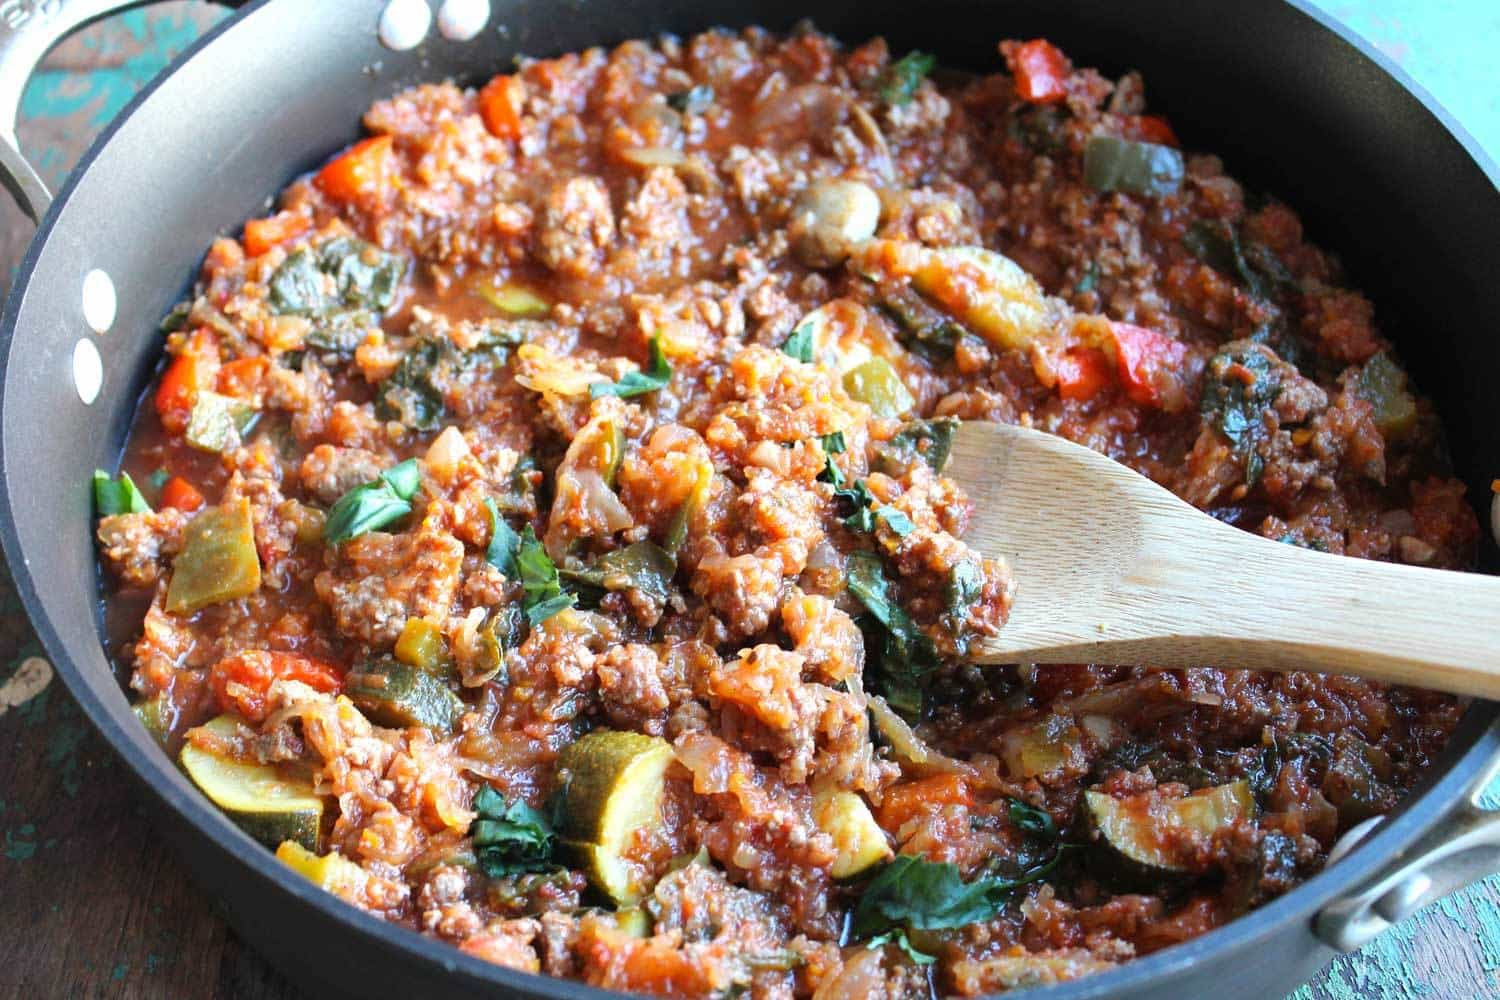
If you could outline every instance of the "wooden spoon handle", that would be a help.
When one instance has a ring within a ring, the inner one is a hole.
[[[1176,541],[1160,536],[1143,551],[1135,570],[1124,579],[1108,621],[1098,624],[1098,641],[1028,648],[1024,658],[1033,662],[1102,662],[1316,671],[1359,675],[1387,682],[1500,700],[1500,577],[1438,570],[1330,555],[1276,543],[1206,519]],[[994,663],[1005,658],[996,646],[987,646],[981,658]]]

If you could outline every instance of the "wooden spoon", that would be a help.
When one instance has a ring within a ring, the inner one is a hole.
[[[1010,619],[997,636],[972,647],[977,662],[1143,664],[1167,667],[1205,666],[1331,672],[1479,697],[1500,698],[1500,578],[1343,557],[1270,541],[1214,520],[1143,476],[1088,448],[1036,430],[968,421],[959,429],[946,473],[964,486],[976,510],[965,540],[987,555],[1007,558],[1018,582]]]

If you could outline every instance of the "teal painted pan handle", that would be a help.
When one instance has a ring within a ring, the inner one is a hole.
[[[38,173],[21,152],[16,135],[16,118],[25,86],[38,64],[47,52],[75,30],[112,13],[148,4],[151,0],[0,0],[0,181],[31,220],[38,224],[50,205],[52,195]],[[227,2],[226,6],[238,6],[238,2]]]
[[[1440,821],[1419,840],[1389,862],[1361,886],[1324,907],[1315,918],[1314,929],[1319,938],[1337,951],[1352,952],[1423,906],[1500,870],[1500,811],[1480,806],[1479,797],[1500,772],[1500,757],[1496,758],[1473,780]],[[1342,842],[1336,846],[1330,864],[1354,845]],[[1357,829],[1345,838],[1365,836],[1380,822],[1375,820],[1364,831]],[[1498,722],[1490,737],[1500,730]]]
[[[37,172],[20,151],[15,132],[16,118],[25,85],[39,62],[51,48],[77,28],[113,12],[138,5],[144,0],[7,0],[0,4],[0,180],[33,222],[38,222],[51,203],[51,194]]]

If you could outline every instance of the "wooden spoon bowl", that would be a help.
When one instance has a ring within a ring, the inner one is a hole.
[[[1017,589],[1010,619],[996,637],[974,645],[974,659],[989,663],[1104,663],[1183,667],[1195,666],[1328,672],[1488,698],[1500,698],[1500,578],[1337,556],[1272,541],[1229,526],[1194,508],[1154,482],[1095,451],[1038,430],[981,422],[961,424],[946,473],[965,488],[976,509],[966,540],[988,556],[1005,558],[1015,570]]]

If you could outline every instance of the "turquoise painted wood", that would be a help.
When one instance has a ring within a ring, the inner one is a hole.
[[[79,930],[88,918],[52,907],[50,920],[6,908],[24,890],[18,879],[35,866],[57,866],[44,882],[70,867],[63,854],[82,816],[97,816],[100,810],[70,809],[88,799],[90,782],[112,762],[88,749],[89,736],[63,691],[48,691],[23,710],[0,719],[0,747],[44,769],[43,791],[64,805],[44,816],[26,812],[27,790],[0,781],[0,880],[17,892],[0,892],[0,927],[33,926],[37,942],[57,946],[24,949],[32,955],[66,951],[49,964],[68,967],[55,975],[29,974],[22,953],[5,955],[3,966],[28,982],[77,984],[79,994],[121,996],[216,995],[290,997],[297,994],[253,956],[243,954],[222,925],[204,928],[207,912],[188,889],[173,886],[155,895],[167,902],[151,906],[152,919],[128,922],[126,937],[104,934],[91,944]],[[223,13],[215,7],[178,1],[112,18],[58,48],[27,89],[22,108],[22,143],[49,181],[59,182],[94,134],[114,116],[138,89]],[[1499,876],[1434,905],[1352,956],[1342,957],[1289,1000],[1434,1000],[1500,996],[1500,881]],[[1494,71],[1495,54],[1500,52],[1500,3],[1495,0],[1317,0],[1322,8],[1382,49],[1433,94],[1493,155],[1500,159],[1500,85]],[[10,678],[23,658],[38,651],[8,581],[0,573],[0,683]],[[31,229],[9,204],[0,207],[0,286],[6,285]],[[220,951],[214,968],[190,975],[184,964],[196,952]],[[53,725],[36,725],[52,700]],[[170,869],[153,877],[180,880],[182,874]],[[1500,807],[1500,787],[1490,791]],[[28,995],[58,995],[46,989]]]

